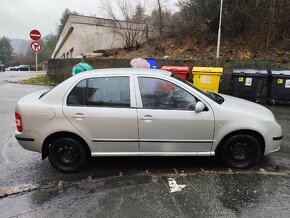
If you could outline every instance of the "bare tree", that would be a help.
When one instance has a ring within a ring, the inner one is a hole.
[[[143,23],[145,18],[145,8],[138,4],[135,8],[130,1],[126,0],[120,0],[115,3],[116,8],[113,8],[112,3],[114,1],[106,1],[104,5],[104,9],[106,12],[108,17],[113,20],[115,24],[116,32],[121,36],[123,45],[126,50],[131,50],[135,47],[139,47],[144,40],[144,36],[146,36],[147,26]]]
[[[290,0],[238,0],[234,1],[230,0],[224,0],[222,17],[223,21],[223,38],[233,40],[243,40],[249,47],[258,47],[265,46],[270,48],[275,45],[289,49],[290,45],[290,15],[289,17],[290,4]],[[178,0],[181,13],[181,21],[177,24],[179,33],[185,35],[196,38],[200,40],[209,42],[214,41],[218,26],[219,18],[219,12],[220,0]]]

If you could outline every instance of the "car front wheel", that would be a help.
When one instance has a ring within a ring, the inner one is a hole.
[[[76,172],[78,171],[87,163],[89,156],[88,152],[85,146],[83,145],[78,141],[74,139],[68,138],[64,138],[62,139],[58,139],[51,144],[49,148],[48,156],[49,160],[53,167],[60,171],[69,173],[72,172]]]
[[[258,140],[254,137],[250,135],[242,134],[238,134],[240,135],[235,135],[226,140],[223,144],[220,150],[220,158],[223,163],[229,167],[240,168],[245,168],[249,167],[258,161],[259,158],[261,154],[261,146]]]

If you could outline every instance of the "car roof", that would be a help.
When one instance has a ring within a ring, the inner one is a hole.
[[[171,76],[172,73],[168,71],[155,69],[143,68],[108,68],[104,69],[96,69],[82,72],[74,76],[81,77],[85,77],[93,75],[129,75],[127,74],[134,75],[145,75],[143,74],[150,75],[164,75]]]

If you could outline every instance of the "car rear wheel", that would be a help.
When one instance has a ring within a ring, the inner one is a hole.
[[[252,165],[257,162],[261,154],[261,146],[258,140],[254,137],[250,135],[243,134],[239,134],[231,137],[224,142],[220,150],[220,158],[223,163],[229,167],[240,168],[246,168],[251,166]]]
[[[50,145],[48,155],[49,160],[53,167],[60,171],[69,173],[72,172],[76,172],[78,171],[87,163],[89,156],[88,152],[85,146],[83,145],[78,141],[74,139],[68,138],[64,138],[62,139],[58,139],[56,140]]]

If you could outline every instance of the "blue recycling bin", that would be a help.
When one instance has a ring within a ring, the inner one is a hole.
[[[157,64],[157,60],[153,58],[145,58],[146,61],[150,64],[150,68],[153,69],[159,69],[159,67],[155,64]]]

